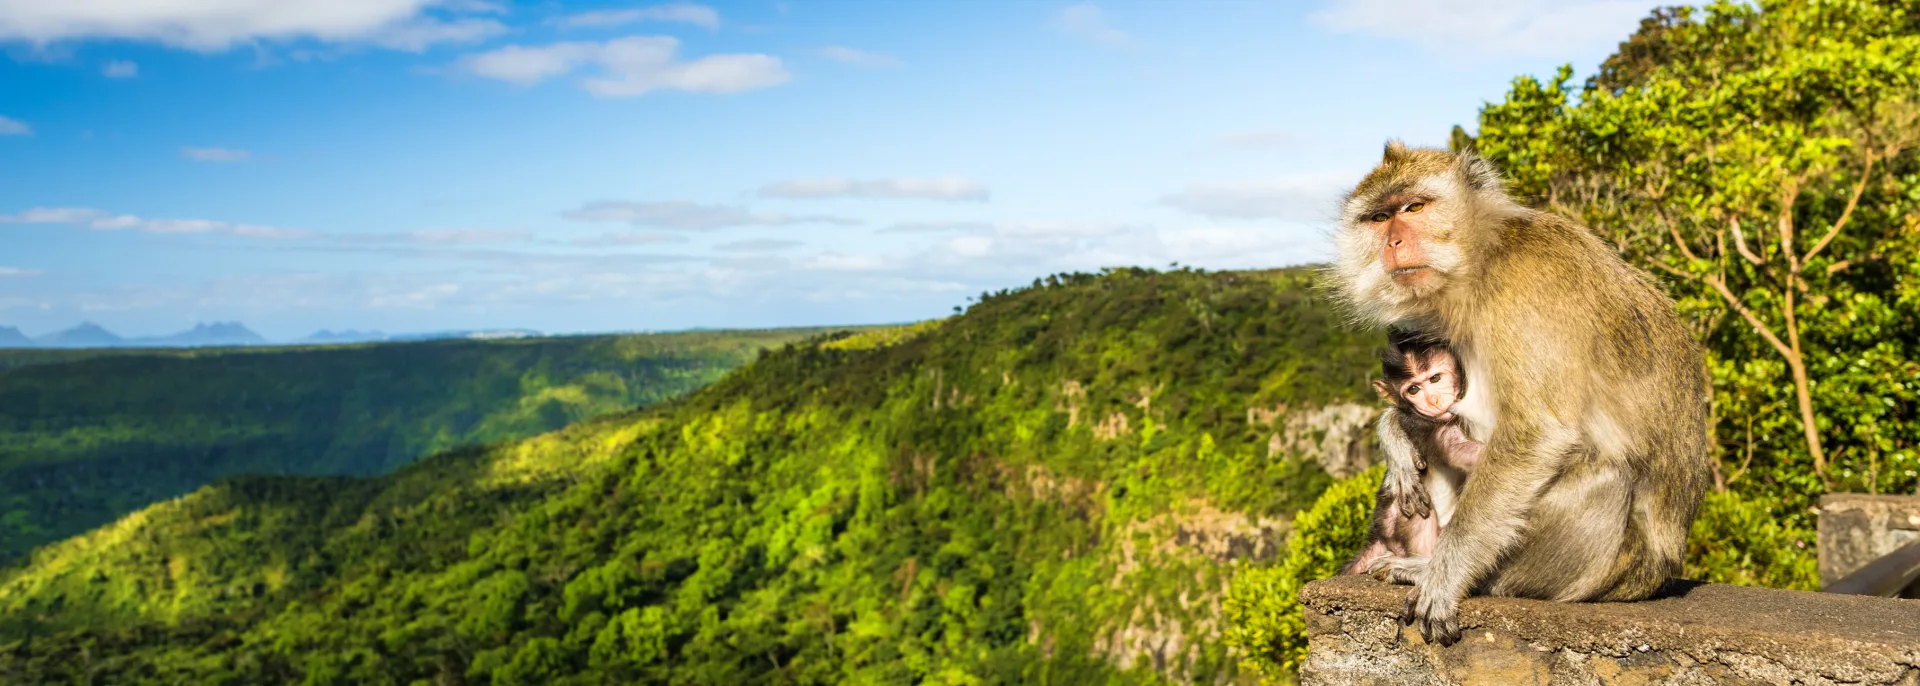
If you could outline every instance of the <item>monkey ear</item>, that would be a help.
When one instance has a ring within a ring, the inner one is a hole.
[[[1372,382],[1373,387],[1382,399],[1391,402],[1395,401],[1390,386],[1383,380],[1377,379]]]
[[[1500,181],[1500,175],[1498,169],[1490,162],[1471,151],[1464,151],[1458,154],[1457,166],[1469,187],[1476,190],[1484,190],[1498,188]]]
[[[1409,150],[1402,141],[1395,139],[1389,139],[1385,146],[1383,153],[1382,161],[1385,162],[1403,158],[1409,154]]]

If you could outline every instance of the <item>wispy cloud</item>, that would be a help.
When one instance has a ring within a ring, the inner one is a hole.
[[[794,215],[754,212],[738,207],[699,204],[685,201],[641,202],[602,201],[588,204],[563,214],[565,218],[577,221],[623,222],[641,226],[683,230],[706,230],[743,226],[772,226],[805,224],[858,225],[860,220],[826,215]]]
[[[803,198],[845,197],[858,198],[915,198],[954,201],[982,202],[989,198],[989,190],[980,183],[964,179],[899,178],[870,180],[853,180],[841,178],[822,178],[783,181],[762,187],[758,192],[761,197]]]
[[[987,231],[993,229],[993,224],[987,222],[967,221],[952,221],[948,222],[909,222],[899,223],[877,230],[876,233],[922,234],[938,233],[967,232],[976,232]]]
[[[108,61],[102,68],[102,73],[106,78],[121,79],[135,78],[138,74],[138,66],[136,62],[122,60]]]
[[[1108,45],[1125,45],[1132,42],[1132,37],[1126,32],[1111,25],[1104,12],[1099,6],[1091,2],[1084,2],[1063,8],[1054,18],[1053,25],[1057,30],[1077,38]]]
[[[349,234],[341,236],[341,240],[352,242],[379,243],[404,243],[420,245],[442,245],[457,246],[507,243],[527,240],[533,236],[530,231],[516,229],[452,228],[434,228],[400,233],[383,233]]]
[[[144,218],[128,214],[116,214],[92,208],[34,208],[13,214],[0,215],[0,224],[40,224],[71,225],[97,230],[128,230],[158,234],[215,234],[254,238],[299,238],[311,236],[311,232],[269,226],[200,219],[166,219]]]
[[[204,162],[236,162],[245,161],[253,157],[249,151],[242,149],[215,147],[183,147],[180,151],[181,156],[192,160]]]
[[[785,83],[790,77],[780,59],[764,54],[719,54],[688,61],[678,59],[679,40],[664,36],[633,36],[604,42],[563,42],[540,46],[511,45],[466,57],[460,63],[465,70],[480,76],[526,86],[584,69],[598,73],[579,80],[581,87],[600,97],[631,97],[662,89],[714,93],[730,93],[769,87]]]
[[[600,10],[574,14],[554,19],[548,22],[564,29],[613,27],[643,21],[677,22],[693,24],[711,30],[717,29],[721,24],[718,12],[711,7],[688,3],[674,3],[647,7],[613,10]]]
[[[417,53],[423,52],[437,44],[462,44],[477,43],[508,32],[508,28],[500,22],[492,19],[468,18],[445,20],[423,18],[390,27],[368,38],[368,42],[391,49]]]
[[[819,49],[818,53],[822,56],[834,61],[858,66],[879,68],[896,67],[902,64],[900,60],[888,55],[839,46],[830,46]]]
[[[32,128],[24,122],[4,116],[0,116],[0,135],[30,135],[32,132]]]
[[[7,266],[0,266],[0,277],[20,277],[42,275],[44,271],[36,269],[31,269]]]
[[[714,246],[714,250],[725,252],[770,252],[790,249],[802,246],[803,242],[795,240],[771,239],[751,239],[725,243]]]
[[[1311,16],[1312,23],[1332,32],[1407,41],[1438,55],[1504,56],[1560,56],[1584,49],[1610,46],[1633,31],[1638,21],[1661,3],[1633,0],[1335,0]]]
[[[686,237],[673,234],[653,232],[625,231],[623,232],[610,232],[591,237],[576,239],[570,242],[575,245],[590,247],[608,247],[650,245],[687,242]]]
[[[1194,184],[1163,199],[1164,203],[1181,209],[1216,218],[1249,219],[1277,219],[1307,222],[1326,220],[1333,217],[1338,199],[1356,175],[1316,173],[1289,175],[1266,180],[1241,182],[1214,182]]]
[[[418,51],[434,43],[471,41],[504,32],[505,26],[488,19],[444,19],[426,14],[429,7],[441,13],[486,12],[497,10],[499,6],[483,2],[437,2],[433,0],[358,0],[331,2],[291,2],[284,0],[175,0],[167,2],[0,2],[0,41],[22,41],[37,45],[73,40],[110,39],[150,42],[201,52],[217,52],[260,41],[308,39],[328,43],[361,43]]]

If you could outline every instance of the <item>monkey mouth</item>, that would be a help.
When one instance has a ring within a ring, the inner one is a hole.
[[[1413,286],[1426,280],[1433,271],[1430,266],[1422,265],[1401,267],[1391,270],[1390,275],[1393,280],[1404,285]]]

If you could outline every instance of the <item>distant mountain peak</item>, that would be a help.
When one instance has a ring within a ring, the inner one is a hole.
[[[109,347],[125,344],[125,339],[90,321],[84,321],[74,327],[39,337],[34,341],[43,346],[72,348]]]
[[[0,326],[0,348],[22,348],[35,346],[35,342],[15,327],[7,326]]]
[[[146,345],[171,346],[222,346],[261,345],[267,343],[266,339],[237,321],[229,322],[198,322],[192,329],[167,336],[137,339],[136,343]]]

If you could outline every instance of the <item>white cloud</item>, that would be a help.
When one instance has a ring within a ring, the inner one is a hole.
[[[710,30],[718,29],[721,18],[713,8],[692,3],[674,3],[665,5],[617,10],[603,10],[580,13],[558,18],[549,22],[562,28],[611,27],[642,21],[679,22],[697,25]]]
[[[1195,184],[1162,200],[1166,204],[1210,217],[1245,219],[1276,219],[1307,222],[1330,220],[1335,214],[1338,200],[1357,175],[1314,173],[1287,175],[1268,180],[1247,182],[1220,182]]]
[[[401,233],[352,234],[341,236],[342,240],[350,242],[381,243],[408,243],[422,245],[475,245],[505,243],[527,240],[533,235],[528,231],[515,229],[453,228],[433,228]]]
[[[0,2],[0,41],[24,41],[38,46],[65,40],[106,39],[145,41],[202,52],[218,52],[255,41],[308,39],[331,43],[361,42],[417,51],[432,43],[473,40],[504,31],[506,27],[490,20],[443,20],[424,13],[430,8],[451,12],[496,10],[490,3],[457,2],[436,5],[435,0],[199,0],[137,1],[75,0],[56,2],[15,0]]]
[[[245,161],[251,158],[251,154],[248,150],[216,147],[183,147],[180,151],[181,156],[192,160],[206,162],[234,162]]]
[[[25,123],[5,116],[0,116],[0,135],[30,135],[32,132],[32,128]]]
[[[1249,130],[1222,134],[1217,138],[1217,142],[1224,147],[1239,149],[1268,149],[1290,147],[1305,142],[1305,137],[1295,133],[1271,130]]]
[[[1435,54],[1488,56],[1505,55],[1557,57],[1586,49],[1610,47],[1634,30],[1638,21],[1662,3],[1630,0],[1336,0],[1310,17],[1314,23],[1333,32],[1409,41]]]
[[[508,28],[496,20],[467,18],[446,21],[425,18],[393,26],[370,37],[367,41],[382,47],[416,53],[423,52],[435,44],[446,43],[475,43],[506,33]]]
[[[250,224],[237,224],[223,221],[200,219],[155,219],[126,214],[114,214],[93,208],[33,208],[18,213],[0,216],[0,224],[60,224],[80,226],[96,230],[128,230],[159,234],[215,234],[259,238],[300,238],[313,235],[308,231]]]
[[[678,235],[654,232],[629,232],[611,232],[592,237],[577,239],[571,242],[575,245],[595,247],[629,246],[687,242],[686,238]]]
[[[1130,43],[1132,39],[1128,33],[1112,26],[1102,10],[1093,2],[1084,2],[1063,8],[1055,17],[1053,23],[1055,28],[1069,35],[1094,42],[1112,45],[1124,45]]]
[[[45,273],[41,270],[6,266],[0,266],[0,277],[14,277],[35,276]]]
[[[901,61],[892,56],[839,46],[831,46],[822,48],[818,51],[820,55],[834,61],[859,66],[880,68],[901,66]]]
[[[791,78],[779,59],[765,54],[719,54],[684,62],[678,59],[679,40],[665,36],[632,36],[604,42],[563,42],[540,46],[511,45],[462,58],[462,67],[477,75],[527,86],[580,69],[593,69],[598,75],[581,78],[580,85],[593,94],[605,97],[631,97],[662,89],[715,93],[730,93],[775,86]]]
[[[102,74],[108,78],[120,79],[133,78],[138,75],[138,65],[134,61],[116,60],[105,64],[102,69]]]
[[[716,245],[713,249],[717,251],[730,252],[769,252],[789,249],[801,246],[803,242],[794,240],[772,239],[750,239],[746,240],[736,241]]]
[[[917,198],[952,201],[986,201],[990,194],[984,185],[965,179],[898,178],[873,180],[852,180],[840,178],[790,180],[768,185],[759,189],[758,194],[763,197],[804,198],[839,197],[870,198]]]
[[[958,232],[963,233],[989,231],[994,227],[991,223],[985,222],[951,221],[949,222],[908,222],[898,223],[876,231],[876,233],[892,233],[913,234]]]
[[[661,228],[685,230],[705,230],[741,226],[765,226],[807,224],[858,225],[860,220],[826,215],[789,215],[777,213],[759,213],[736,207],[701,204],[683,201],[647,202],[602,201],[588,204],[563,214],[565,218],[577,221],[614,221]]]

